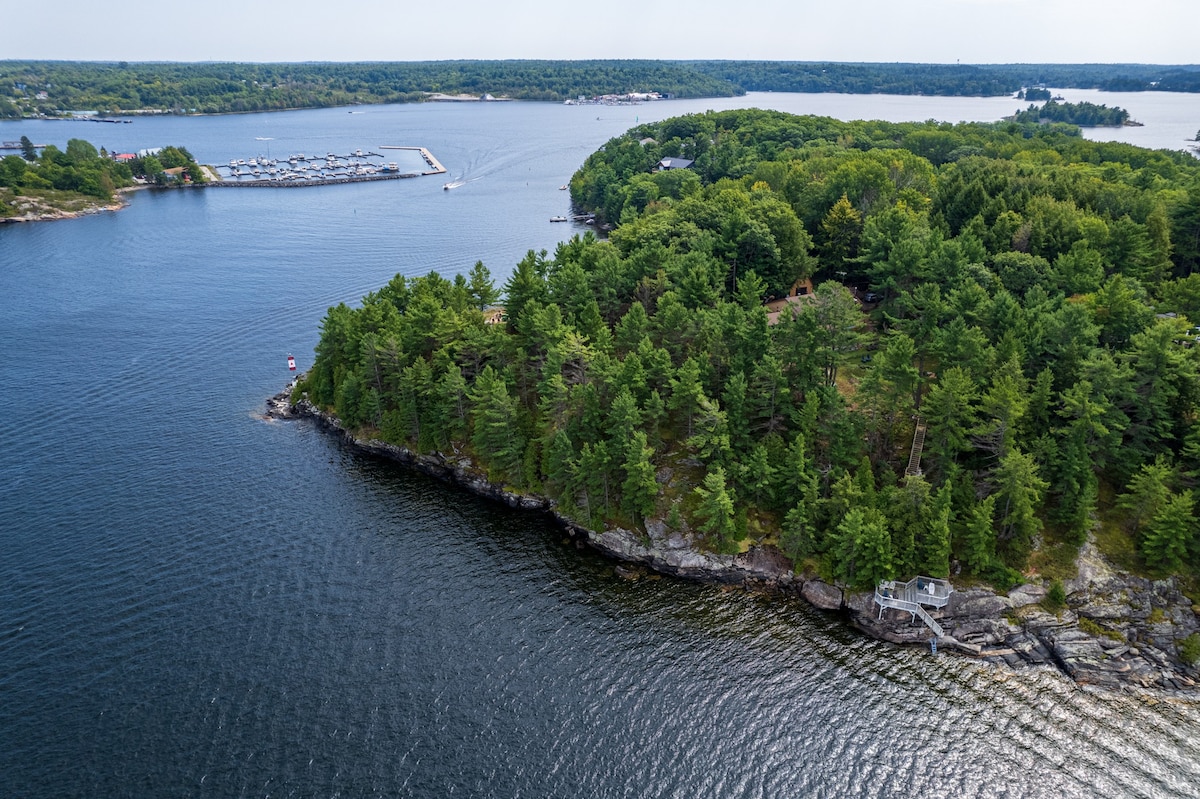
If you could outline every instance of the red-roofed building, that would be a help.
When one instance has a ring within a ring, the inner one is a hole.
[[[137,157],[135,154],[129,153],[123,153],[119,154],[114,154],[112,157],[113,160],[119,162],[127,162],[133,160]]]

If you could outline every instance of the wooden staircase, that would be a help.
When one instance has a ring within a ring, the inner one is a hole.
[[[923,418],[919,416],[916,419],[916,425],[911,449],[909,462],[905,472],[906,476],[914,476],[922,474],[920,464],[926,430],[926,424]]]

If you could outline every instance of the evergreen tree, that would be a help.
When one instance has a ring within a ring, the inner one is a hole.
[[[854,508],[848,512],[835,531],[838,558],[835,567],[838,577],[855,589],[866,590],[894,577],[892,544],[886,521],[882,514],[872,509]]]
[[[519,479],[526,446],[525,437],[517,424],[518,412],[517,404],[509,394],[507,385],[489,364],[479,376],[470,396],[474,406],[472,414],[473,426],[472,443],[477,455],[491,466],[498,476],[514,480]]]
[[[471,270],[467,279],[467,290],[472,306],[482,311],[495,303],[500,296],[493,283],[490,272],[482,261],[477,261]]]
[[[997,495],[990,495],[971,510],[966,525],[963,544],[962,558],[972,573],[979,576],[986,576],[991,572],[996,562],[996,550],[997,538],[993,520],[997,499]]]
[[[654,453],[652,448],[648,446],[645,433],[638,429],[629,440],[625,450],[624,470],[625,478],[622,484],[622,493],[624,508],[635,520],[639,520],[651,513],[654,509],[659,489],[651,459]]]
[[[1197,530],[1194,495],[1190,489],[1171,497],[1148,524],[1146,534],[1141,545],[1141,553],[1147,565],[1152,569],[1162,572],[1178,573],[1182,571],[1190,550],[1194,547]]]
[[[736,552],[737,542],[733,500],[728,490],[725,470],[720,466],[715,466],[707,472],[702,485],[692,490],[698,501],[695,515],[699,521],[697,528],[707,536],[718,552]]]

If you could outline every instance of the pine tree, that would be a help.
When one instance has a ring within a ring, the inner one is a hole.
[[[971,510],[965,529],[962,556],[968,568],[977,576],[984,576],[990,573],[996,562],[996,533],[993,521],[997,499],[996,495],[990,495]]]
[[[510,397],[506,383],[489,365],[478,377],[471,396],[474,407],[472,414],[474,429],[472,441],[476,454],[491,466],[500,477],[515,480],[519,479],[526,448],[526,440],[517,422],[517,403]]]
[[[495,303],[499,297],[499,293],[492,280],[490,272],[482,261],[477,261],[471,270],[467,279],[467,289],[472,305],[479,310],[484,310]]]
[[[1147,526],[1146,534],[1141,545],[1141,553],[1147,565],[1152,569],[1169,573],[1178,573],[1182,571],[1190,550],[1194,547],[1197,531],[1197,521],[1194,514],[1195,508],[1194,494],[1190,489],[1171,496]]]
[[[933,500],[926,508],[925,536],[920,548],[921,554],[920,572],[933,577],[947,577],[950,572],[951,539],[950,526],[952,511],[952,489],[948,480],[938,490],[934,495]]]
[[[833,565],[839,577],[854,588],[862,590],[868,589],[894,577],[892,544],[886,521],[882,514],[872,509],[854,508],[848,512],[835,531],[837,562]]]
[[[728,490],[725,471],[721,466],[715,466],[708,471],[702,485],[692,490],[698,501],[698,505],[694,513],[699,521],[697,528],[708,536],[717,551],[724,552],[736,551],[736,531],[733,500]]]
[[[645,433],[638,429],[629,440],[625,450],[624,470],[625,478],[622,484],[622,493],[624,508],[635,520],[640,520],[651,513],[654,509],[659,490],[654,467],[651,461],[654,451],[648,445]]]

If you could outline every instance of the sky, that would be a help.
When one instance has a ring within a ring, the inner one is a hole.
[[[600,3],[581,0],[444,0],[425,4],[393,0],[350,0],[340,3],[301,0],[208,0],[204,3],[137,0],[59,0],[42,9],[43,27],[22,26],[25,35],[13,36],[12,22],[28,15],[28,5],[18,0],[0,0],[0,17],[9,33],[0,36],[0,59],[287,62],[304,61],[398,61],[464,59],[578,59],[591,58],[704,59],[956,63],[1132,63],[1187,64],[1200,62],[1200,3],[1195,0],[789,0],[610,0]]]

